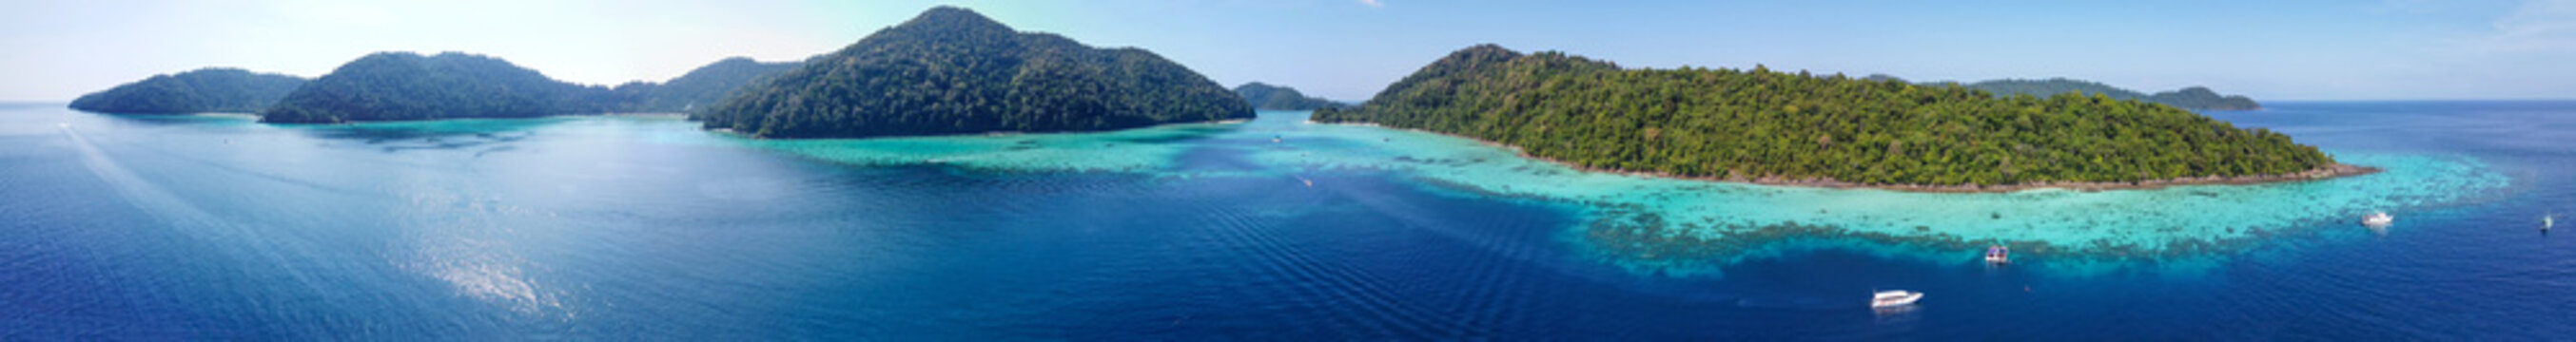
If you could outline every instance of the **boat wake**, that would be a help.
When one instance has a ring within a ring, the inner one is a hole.
[[[244,237],[245,230],[211,213],[143,178],[123,166],[79,131],[67,124],[59,128],[72,142],[71,146],[79,151],[84,168],[107,184],[121,197],[138,209],[177,232],[205,241],[261,241],[269,243],[289,244],[299,240],[291,239],[259,239]],[[291,258],[280,254],[279,248],[248,247],[231,250],[247,254],[256,259],[252,265],[287,265],[289,260],[309,260],[304,258]],[[304,289],[314,289],[305,293],[319,293],[319,286],[314,276],[307,271],[289,267],[278,267]]]
[[[112,159],[85,136],[67,124],[63,124],[60,129],[73,142],[72,146],[80,152],[84,168],[111,186],[120,196],[160,221],[168,224],[200,227],[222,225],[220,219],[173,194],[141,178]]]

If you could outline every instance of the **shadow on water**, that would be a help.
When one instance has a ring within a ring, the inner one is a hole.
[[[392,153],[413,150],[461,150],[482,148],[476,155],[515,149],[505,144],[517,142],[534,136],[537,129],[566,122],[565,118],[530,118],[526,119],[467,119],[409,122],[388,122],[324,125],[282,124],[275,126],[283,127],[304,128],[299,131],[309,136],[331,140],[350,140],[381,147],[383,152]]]
[[[1150,144],[1159,144],[1178,143],[1206,139],[1242,129],[1243,125],[1233,124],[1229,125],[1193,125],[1168,128],[1177,134],[1141,136],[1125,136],[1113,138],[1107,140],[1127,143]]]
[[[202,125],[213,123],[248,123],[257,121],[257,117],[247,114],[225,113],[175,114],[123,114],[74,111],[79,113],[92,114],[97,117],[107,118],[117,123],[149,127]]]

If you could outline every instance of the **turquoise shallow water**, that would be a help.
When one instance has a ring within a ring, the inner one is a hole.
[[[2575,305],[2576,247],[2535,229],[2539,214],[2574,211],[2576,104],[2559,102],[2279,103],[2267,111],[2210,113],[2243,126],[2269,127],[2386,173],[2313,182],[2096,192],[2044,190],[1994,194],[1941,194],[1742,185],[1577,172],[1467,140],[1423,133],[1303,122],[1301,112],[1267,112],[1252,122],[1180,125],[1117,132],[848,140],[758,140],[702,131],[674,116],[622,116],[305,126],[257,124],[242,116],[135,117],[76,113],[51,103],[0,107],[0,250],[0,339],[114,338],[173,339],[875,338],[882,339],[1682,339],[1903,338],[2195,339],[2215,337],[2402,338],[2542,338],[2576,332],[2553,319]],[[1860,304],[1872,288],[1907,288],[1933,294],[1912,311],[1875,312]],[[1987,268],[1974,258],[1990,242],[2015,246],[2016,264]],[[2399,225],[2373,231],[2350,223],[2373,209],[2398,213]]]
[[[2050,189],[1988,194],[1956,194],[1750,185],[1578,171],[1557,164],[1520,157],[1506,148],[1443,135],[1363,126],[1304,123],[1296,113],[1275,112],[1259,123],[1186,125],[1098,134],[991,135],[979,137],[801,141],[756,141],[749,144],[852,165],[949,165],[980,170],[1133,172],[1168,177],[1291,175],[1359,170],[1401,173],[1417,181],[1480,194],[1579,204],[1592,223],[1569,229],[1569,239],[1598,248],[1603,259],[1652,272],[1707,272],[1749,256],[1765,256],[1756,249],[1787,237],[1831,235],[1920,249],[1965,250],[1996,243],[2019,248],[2025,255],[2089,261],[2116,259],[2139,261],[2242,252],[2249,243],[2288,227],[2350,221],[2374,211],[2443,205],[2491,195],[2511,182],[2473,157],[2329,150],[2343,162],[2384,168],[2383,173],[2319,181],[2241,186],[2187,186],[2162,189],[2090,192]],[[1251,164],[1248,170],[1183,169],[1172,165],[1194,145],[1168,143],[1209,136],[1278,142],[1234,151]],[[1920,256],[1947,260],[1954,252]]]
[[[1753,185],[1575,171],[1557,164],[1516,157],[1516,153],[1461,138],[1376,128],[1327,126],[1299,132],[1298,139],[1329,140],[1322,148],[1267,151],[1254,157],[1292,168],[1393,170],[1440,183],[1490,193],[1586,204],[1597,222],[1580,232],[1613,261],[1663,271],[1700,271],[1760,254],[1744,251],[1789,236],[1822,234],[1948,250],[1969,250],[1999,242],[2035,257],[2146,260],[2242,251],[2245,243],[2288,227],[2348,221],[2373,211],[2442,205],[2487,196],[2510,185],[2510,179],[2489,169],[2475,157],[2328,150],[2343,162],[2384,168],[2384,173],[2319,181],[2240,186],[2188,186],[2159,189],[2091,192],[2049,189],[1983,194],[1918,193],[1868,189],[1836,189]],[[1955,258],[1947,253],[1923,257]]]

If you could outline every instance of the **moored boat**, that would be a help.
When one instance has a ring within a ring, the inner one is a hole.
[[[2393,216],[2384,212],[2374,212],[2374,213],[2363,218],[2362,224],[2370,226],[2385,226],[2393,223]]]
[[[1872,298],[1871,307],[1876,308],[1890,307],[1911,305],[1923,297],[1924,293],[1902,290],[1877,291]]]

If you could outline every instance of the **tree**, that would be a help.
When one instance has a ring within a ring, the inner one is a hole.
[[[1923,86],[1894,81],[1779,73],[1758,65],[1752,70],[1686,68],[1669,70],[1631,69],[1556,52],[1521,54],[1490,44],[1458,51],[1393,84],[1366,103],[1350,109],[1321,108],[1311,117],[1317,122],[1361,122],[1462,135],[1520,147],[1533,155],[1601,169],[1659,172],[1684,176],[1820,178],[1871,184],[1999,185],[2057,181],[2132,181],[2204,176],[2277,175],[2332,166],[2333,159],[2275,132],[2241,130],[2205,116],[2161,104],[2071,93],[2046,97],[2002,96],[1955,85]]]

